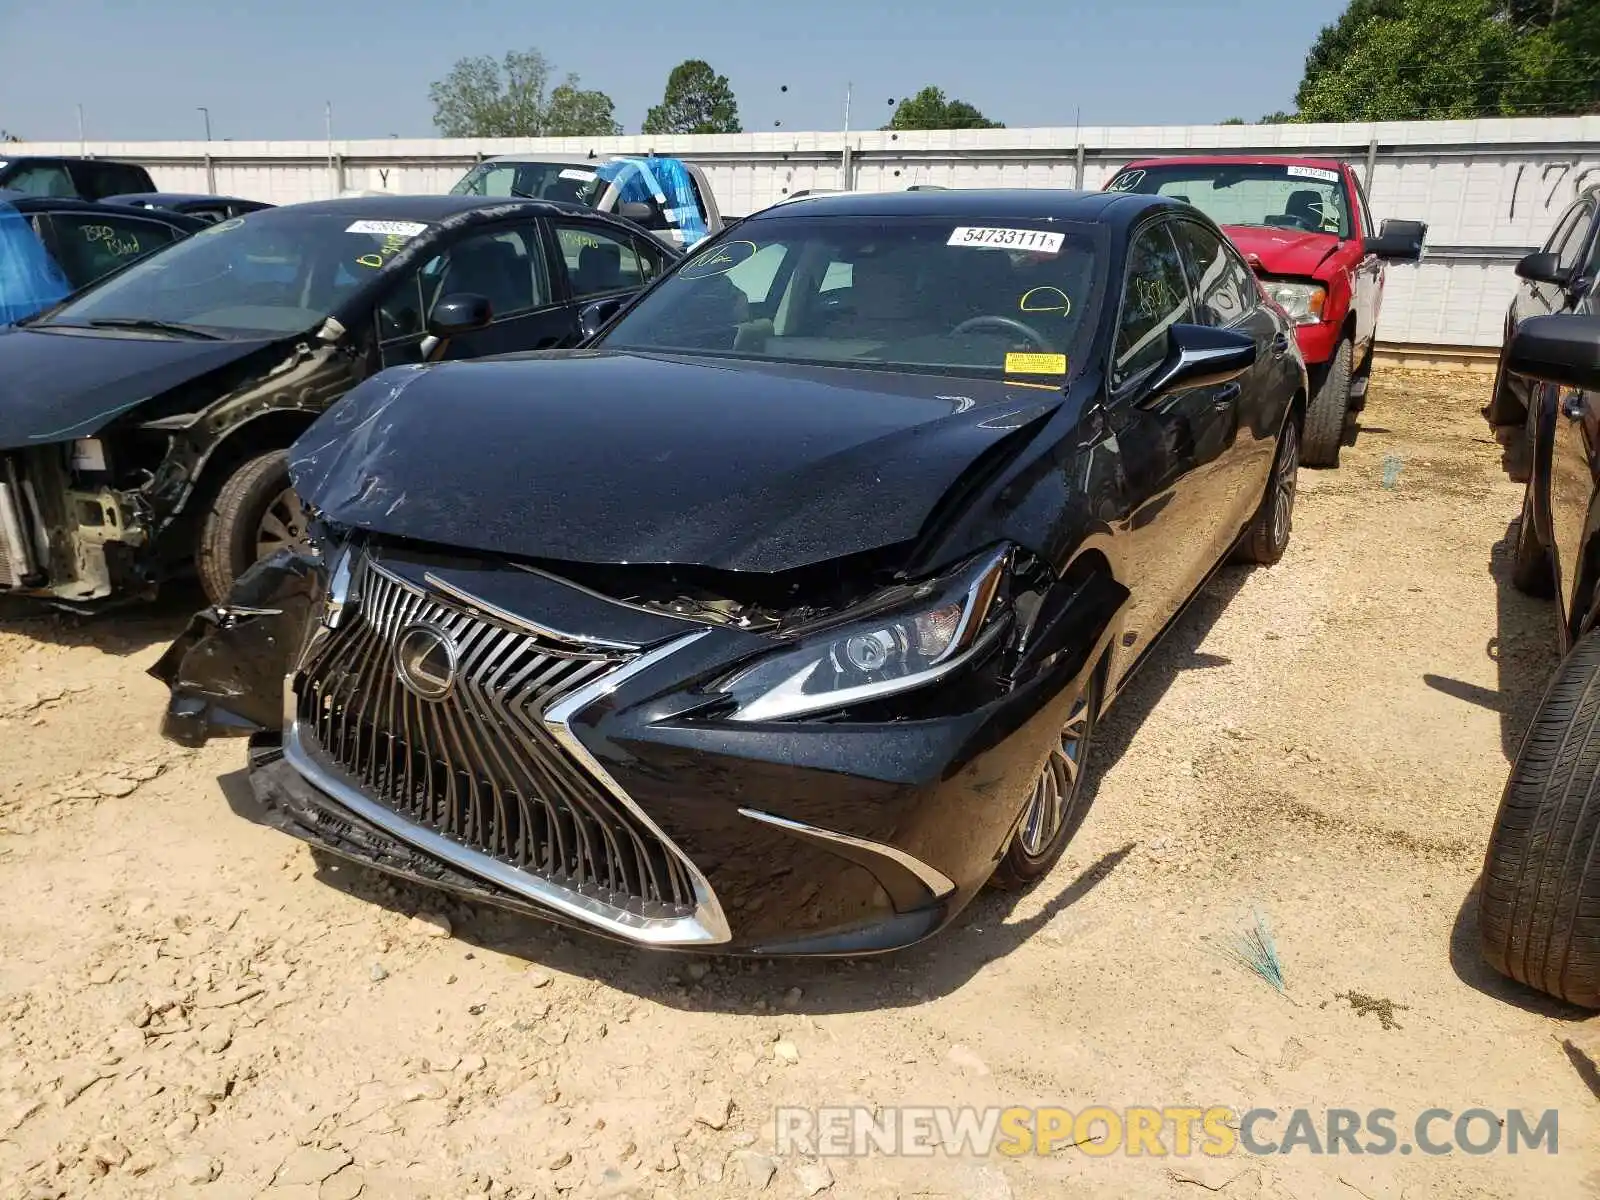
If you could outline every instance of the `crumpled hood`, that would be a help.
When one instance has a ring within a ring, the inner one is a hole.
[[[1313,277],[1322,263],[1336,251],[1342,243],[1336,235],[1281,228],[1230,225],[1222,227],[1235,245],[1247,258],[1254,256],[1260,259],[1260,270],[1266,275]]]
[[[951,377],[593,351],[388,370],[359,386],[311,427],[291,451],[290,473],[300,495],[336,524],[473,551],[584,563],[665,563],[754,572],[779,572],[916,538],[934,505],[985,449],[1061,405],[1062,393]]]
[[[78,332],[50,333],[25,327],[0,328],[0,449],[15,449],[93,435],[124,413],[174,387],[243,358],[271,342],[259,340],[211,341],[112,334],[101,336]]]

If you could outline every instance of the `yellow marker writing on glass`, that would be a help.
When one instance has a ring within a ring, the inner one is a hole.
[[[1005,369],[1007,374],[1066,375],[1068,360],[1066,354],[1022,352],[1011,352],[1006,354]]]

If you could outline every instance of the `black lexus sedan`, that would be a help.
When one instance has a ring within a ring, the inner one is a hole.
[[[402,876],[644,945],[764,954],[853,954],[903,947],[945,926],[986,882],[1020,888],[1047,873],[1087,814],[1081,766],[1096,722],[1188,599],[1226,558],[1276,562],[1289,539],[1307,377],[1288,322],[1217,228],[1191,208],[1155,197],[1051,191],[951,191],[813,197],[756,214],[682,263],[578,351],[391,370],[356,389],[295,443],[289,469],[314,521],[310,549],[264,561],[239,581],[229,604],[201,613],[152,671],[172,688],[164,733],[183,744],[246,732],[260,819],[339,854]]]
[[[79,608],[146,596],[165,579],[196,568],[209,597],[220,602],[237,576],[257,559],[301,540],[305,520],[288,476],[286,449],[346,389],[388,366],[576,344],[580,337],[579,310],[596,299],[632,296],[679,254],[629,222],[575,205],[421,196],[343,199],[269,209],[220,222],[117,273],[0,333],[0,594],[19,594]],[[105,214],[97,226],[116,248],[130,235]],[[194,220],[152,210],[138,218],[147,225]]]

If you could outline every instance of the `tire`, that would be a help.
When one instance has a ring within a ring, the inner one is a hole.
[[[1099,683],[1093,681],[1074,702],[1058,746],[1054,747],[1037,780],[1018,825],[988,884],[999,891],[1023,890],[1050,872],[1086,818],[1093,799],[1084,790],[1087,763],[1098,707]],[[1042,812],[1053,806],[1044,791],[1053,785],[1060,804],[1054,806],[1053,829],[1031,824],[1036,804]]]
[[[1600,1008],[1600,793],[1600,632],[1583,637],[1561,663],[1522,744],[1497,813],[1480,883],[1479,922],[1482,953],[1494,969],[1524,984],[1585,1008]]]
[[[290,484],[287,450],[277,450],[246,461],[225,481],[202,525],[196,555],[198,573],[206,595],[213,605],[225,603],[235,580],[255,562],[281,547],[299,544],[304,535],[304,514]]]
[[[1351,368],[1353,352],[1352,342],[1346,340],[1341,342],[1314,392],[1307,409],[1302,439],[1301,460],[1304,465],[1320,467],[1337,467],[1350,403]]]
[[[1514,586],[1523,594],[1542,599],[1552,598],[1555,593],[1553,566],[1547,549],[1538,538],[1533,518],[1532,503],[1533,483],[1531,477],[1525,487],[1523,503],[1515,537],[1511,578]]]
[[[1234,558],[1239,561],[1264,565],[1273,565],[1282,558],[1290,539],[1300,457],[1298,428],[1292,413],[1280,434],[1277,449],[1265,491],[1256,513],[1236,548]]]

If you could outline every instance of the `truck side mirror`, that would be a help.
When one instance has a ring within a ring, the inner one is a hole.
[[[639,224],[643,224],[651,220],[654,214],[654,209],[650,204],[641,202],[624,202],[618,205],[617,215],[623,218]]]
[[[1364,239],[1364,252],[1388,261],[1407,262],[1418,262],[1422,256],[1427,226],[1422,222],[1403,220],[1386,220],[1382,225],[1378,236]]]

